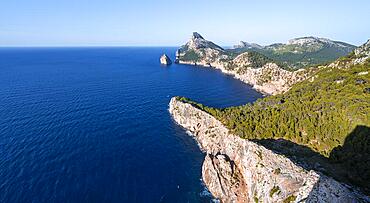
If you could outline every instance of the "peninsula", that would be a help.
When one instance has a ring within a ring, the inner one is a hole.
[[[263,47],[259,45],[249,46],[235,46],[238,48],[229,49],[225,49],[202,37],[199,33],[195,32],[187,43],[179,48],[176,53],[176,58],[175,62],[181,64],[187,64],[203,66],[210,66],[220,70],[225,73],[232,75],[236,78],[252,86],[257,90],[266,94],[273,95],[285,92],[294,84],[306,79],[318,69],[311,67],[317,66],[316,62],[326,63],[348,54],[356,47],[342,42],[333,41],[326,39],[311,37],[299,38],[291,40],[286,44],[275,44]],[[331,53],[323,56],[319,54],[327,52]]]
[[[248,51],[236,54],[204,39],[200,34],[194,33],[190,41],[176,52],[176,63],[214,67],[243,81],[258,90],[271,95],[248,105],[219,109],[202,105],[183,97],[173,97],[168,109],[176,122],[190,132],[206,155],[202,170],[203,180],[211,193],[222,202],[369,202],[370,168],[368,160],[370,156],[370,88],[369,84],[370,60],[370,40],[354,50],[349,45],[349,54],[323,65],[313,65],[297,68],[285,66],[283,61],[271,59],[261,53]],[[342,48],[348,44],[314,38],[292,40],[289,44],[309,46],[322,41]],[[262,47],[254,45],[253,49]]]

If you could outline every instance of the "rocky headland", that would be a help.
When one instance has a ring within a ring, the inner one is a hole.
[[[202,169],[202,174],[203,180],[211,193],[222,202],[363,202],[370,201],[370,199],[347,185],[340,183],[329,177],[313,170],[308,170],[296,164],[288,158],[283,155],[278,154],[257,143],[241,138],[230,133],[228,129],[219,121],[209,114],[197,108],[191,104],[174,97],[170,100],[169,110],[175,121],[189,132],[198,143],[200,148],[206,155]]]
[[[295,150],[308,147],[298,145],[288,140],[289,145],[285,145],[274,138],[272,143],[267,144],[266,140],[258,140],[246,139],[234,134],[219,120],[203,109],[193,103],[179,97],[175,97],[170,100],[169,110],[175,121],[194,137],[202,151],[206,154],[202,169],[203,181],[213,196],[223,202],[370,202],[370,198],[362,193],[358,187],[343,182],[341,178],[345,177],[354,180],[359,177],[346,169],[352,164],[347,164],[344,169],[341,162],[328,163],[328,158],[323,156],[316,159],[314,155],[308,160],[299,154]],[[320,74],[329,75],[332,71],[334,80],[329,84],[342,84],[349,76],[347,72],[334,71],[360,64],[368,64],[370,53],[370,40],[347,56],[338,59],[328,65],[324,65],[295,70],[289,70],[282,68],[280,64],[262,55],[251,52],[245,52],[234,55],[212,42],[205,40],[199,33],[194,33],[191,39],[176,52],[176,63],[196,65],[213,67],[242,81],[253,86],[256,90],[273,95],[281,95],[282,99],[277,98],[278,102],[269,104],[266,108],[283,104],[285,94],[301,80],[305,84],[321,85],[317,81]],[[343,158],[346,165],[351,156],[357,156],[356,164],[365,157],[368,152],[367,138],[362,136],[361,150],[356,150],[362,155],[353,155],[351,150],[356,148],[355,143],[351,141],[350,148],[339,145],[334,153],[334,160],[339,161]],[[338,43],[319,38],[299,38],[288,43],[300,46],[321,43]],[[360,72],[352,71],[356,78],[364,78],[368,73],[369,65],[363,65]],[[355,83],[359,89],[364,88],[364,94],[370,88],[363,86],[367,83],[367,79],[356,79]],[[366,134],[368,120],[359,121],[364,127],[360,126],[361,132]],[[259,46],[246,43],[242,43],[236,48],[247,47],[251,49]],[[363,165],[363,179],[367,177],[369,168]],[[340,157],[338,150],[346,151],[347,157]],[[366,191],[368,181],[360,180]],[[343,46],[347,49],[346,44],[339,43],[331,46]],[[303,89],[294,89],[300,94],[304,94]],[[262,101],[256,106],[263,106],[268,104]],[[340,92],[339,86],[332,86],[336,89]],[[303,131],[301,135],[307,136],[307,132]],[[285,112],[284,108],[277,110]],[[338,73],[345,75],[345,77],[336,74]],[[313,95],[313,91],[306,94]],[[337,143],[339,138],[335,138]],[[249,109],[248,105],[244,108]]]
[[[284,66],[284,64],[263,55],[264,52],[269,53],[273,50],[275,52],[281,51],[285,53],[286,46],[296,46],[297,48],[291,54],[299,53],[304,54],[301,50],[305,49],[310,50],[316,50],[324,46],[324,42],[328,46],[344,49],[344,55],[350,51],[353,50],[354,46],[343,43],[331,41],[326,39],[309,37],[310,38],[299,38],[292,40],[286,45],[276,44],[264,47],[259,45],[242,42],[231,50],[227,50],[219,46],[212,42],[207,40],[198,33],[194,32],[190,40],[184,45],[179,48],[176,53],[176,63],[212,67],[220,70],[224,73],[232,75],[236,78],[252,86],[257,90],[268,95],[275,95],[288,91],[292,85],[308,78],[317,70],[316,68],[294,69],[290,67]],[[246,48],[241,50],[241,48]]]

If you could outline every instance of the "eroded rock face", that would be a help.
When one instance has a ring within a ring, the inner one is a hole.
[[[256,90],[268,95],[274,95],[286,92],[296,83],[306,79],[312,75],[313,70],[305,70],[301,69],[293,72],[285,70],[280,67],[274,63],[268,63],[259,68],[249,67],[245,67],[250,63],[248,59],[240,60],[241,55],[234,59],[233,69],[228,68],[230,64],[222,61],[210,62],[208,60],[204,60],[196,62],[193,62],[178,60],[178,63],[183,64],[197,65],[202,66],[209,67],[213,67],[222,71],[223,73],[231,75],[245,83],[250,85]],[[208,55],[212,56],[212,51],[208,51]]]
[[[316,172],[312,170],[308,171],[301,167],[295,164],[289,159],[273,152],[260,145],[233,135],[216,119],[207,113],[198,109],[187,103],[172,98],[169,106],[169,110],[176,122],[183,127],[188,130],[198,143],[200,147],[206,154],[202,169],[203,180],[211,193],[222,202],[335,202],[353,202],[370,201],[370,199],[331,178]]]
[[[165,54],[163,54],[160,58],[160,63],[163,65],[171,65],[172,63],[171,59]]]
[[[353,63],[356,64],[362,63],[366,61],[370,56],[370,38],[367,42],[354,50],[354,55],[355,53],[356,58],[355,58]]]

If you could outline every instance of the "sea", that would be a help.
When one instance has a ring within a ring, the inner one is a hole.
[[[208,202],[212,200],[201,180],[201,168],[204,157],[197,144],[186,131],[175,123],[168,111],[169,100],[174,96],[184,96],[209,106],[222,108],[250,103],[263,96],[240,81],[211,68],[172,64],[171,66],[162,66],[159,62],[160,57],[164,52],[174,59],[175,47],[48,47],[28,48],[0,48],[0,202],[8,203],[81,202],[125,202],[129,203],[142,202]]]

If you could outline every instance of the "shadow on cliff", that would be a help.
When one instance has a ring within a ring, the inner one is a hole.
[[[315,170],[332,177],[337,180],[360,188],[366,195],[370,195],[370,127],[359,125],[347,136],[343,145],[334,148],[330,154],[329,158],[325,157],[305,146],[299,145],[290,141],[282,139],[274,139],[252,140],[255,142],[260,144],[276,153],[283,155],[291,160],[296,164],[307,170]]]

